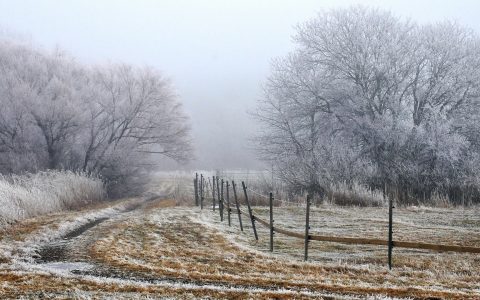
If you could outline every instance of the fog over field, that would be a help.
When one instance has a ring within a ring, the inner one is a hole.
[[[480,8],[478,1],[339,1],[335,0],[317,1],[272,1],[188,1],[184,0],[138,1],[39,1],[29,0],[18,1],[0,0],[0,25],[3,31],[26,38],[48,49],[58,46],[80,61],[85,63],[122,62],[138,65],[148,65],[158,69],[171,79],[190,119],[196,159],[184,168],[229,169],[261,169],[264,165],[257,160],[249,139],[255,133],[256,125],[246,112],[255,110],[256,102],[261,96],[261,87],[269,73],[271,59],[285,55],[294,48],[291,40],[295,25],[316,16],[317,11],[327,8],[346,7],[359,4],[388,9],[401,16],[408,17],[420,22],[436,22],[447,18],[455,20],[480,32],[480,21],[477,13]],[[161,168],[177,169],[178,165],[161,160]]]
[[[480,1],[381,0],[0,0],[0,299],[458,299],[480,299],[480,33]]]

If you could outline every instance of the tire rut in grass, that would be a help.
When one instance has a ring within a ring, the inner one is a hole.
[[[72,244],[72,240],[84,234],[87,230],[91,229],[104,222],[110,219],[110,217],[103,217],[91,221],[65,234],[61,238],[42,247],[37,252],[37,256],[35,259],[36,263],[41,263],[64,262],[71,259]],[[147,202],[157,199],[162,199],[165,197],[163,196],[156,195],[135,203],[128,205],[125,209],[117,214],[121,214],[131,212],[138,209]]]
[[[269,286],[241,284],[225,281],[202,281],[185,278],[168,277],[136,271],[126,270],[94,262],[89,259],[80,259],[74,250],[78,250],[82,251],[82,249],[73,249],[79,247],[77,238],[80,237],[87,231],[110,219],[106,217],[94,220],[83,225],[71,231],[64,235],[60,239],[49,244],[41,248],[38,252],[39,258],[35,259],[37,263],[69,270],[73,274],[83,276],[89,276],[101,279],[103,278],[125,280],[141,283],[158,284],[188,285],[201,288],[213,286],[228,289],[257,290],[270,291],[288,290],[294,292],[302,292],[306,289],[288,288],[273,285]],[[122,210],[118,215],[134,211],[155,200],[165,199],[167,197],[157,196],[153,196],[131,205]],[[83,268],[75,268],[76,264],[80,264],[87,263],[91,267]]]
[[[254,291],[275,292],[287,291],[295,293],[310,293],[315,294],[320,292],[308,288],[286,287],[279,285],[265,285],[245,284],[226,281],[197,280],[193,279],[178,277],[168,277],[147,272],[128,270],[96,262],[90,258],[79,258],[79,254],[72,254],[74,247],[81,252],[87,248],[80,246],[87,244],[102,232],[97,230],[91,231],[82,237],[85,232],[110,219],[108,218],[101,218],[88,223],[64,235],[61,240],[52,243],[42,248],[39,252],[40,257],[36,263],[42,263],[57,269],[67,270],[71,273],[82,277],[85,276],[101,279],[108,279],[125,280],[126,282],[144,284],[181,286],[198,288],[215,289]],[[151,197],[128,207],[117,215],[133,211],[145,206],[149,202],[158,199],[162,197]],[[103,231],[118,222],[123,222],[123,218],[116,218],[112,217],[113,220],[104,225]],[[90,266],[84,267],[81,263],[86,263]],[[86,243],[82,245],[82,241]]]
[[[61,237],[61,239],[48,244],[44,246],[37,251],[38,257],[36,260],[37,263],[47,263],[64,261],[68,259],[70,240],[81,235],[86,231],[109,219],[105,217],[94,220],[79,227]]]

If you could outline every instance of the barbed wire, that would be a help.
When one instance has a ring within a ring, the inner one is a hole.
[[[303,202],[301,203],[289,201],[279,199],[275,199],[273,200],[281,203],[289,204],[287,205],[290,206],[296,206],[300,207],[300,204],[303,204]]]
[[[287,204],[291,206],[301,206],[298,204],[305,204],[306,202],[297,203],[289,201],[278,199],[274,197],[273,200],[274,201]],[[262,197],[266,199],[269,199],[269,196],[266,196],[252,189],[247,187],[247,190],[251,191],[252,193]]]
[[[293,202],[284,200],[278,199],[274,197],[273,201],[276,202],[287,204],[290,206],[300,206],[300,204],[304,204],[307,202],[297,203]],[[251,188],[247,187],[247,190],[258,196],[268,200],[271,198]],[[237,185],[236,183],[235,185]]]
[[[239,210],[241,215],[242,214],[250,217],[250,215],[247,204],[239,202],[238,200],[238,209],[237,207],[237,203],[233,202],[234,203],[230,202],[230,209],[232,213],[237,214]],[[254,206],[250,206],[251,211],[253,216],[265,216],[266,211],[261,211],[257,210],[260,208]],[[290,206],[295,203],[277,199],[276,201],[274,198],[274,201],[285,203],[289,205]],[[214,198],[212,197],[204,197],[204,201],[207,200],[209,204],[213,202]],[[259,193],[255,191],[259,196],[262,196],[266,198],[270,198]],[[219,200],[215,198],[215,202]],[[299,207],[301,206],[297,205],[293,206]],[[217,209],[220,209],[219,205]],[[224,209],[226,209],[226,206],[224,206]],[[253,192],[251,189],[249,190]]]
[[[274,197],[273,202],[279,204],[289,206],[297,207],[301,207],[306,206],[306,201],[296,202],[289,201],[278,199]],[[255,195],[263,198],[268,200],[271,198],[251,188],[247,187],[246,188],[246,189]],[[211,193],[212,187],[212,185],[209,177],[203,177],[208,179],[209,180],[205,180],[206,184],[207,191]],[[231,182],[238,182],[238,180],[232,179],[229,180],[225,180],[226,182],[230,181]],[[239,201],[238,199],[239,205],[243,205],[239,198]],[[212,196],[211,198],[210,196],[209,200],[213,200]],[[238,186],[238,183],[235,183],[235,186]],[[220,200],[216,198],[215,200],[219,201]],[[253,211],[254,207],[252,207]],[[203,198],[206,199],[208,198]]]
[[[266,199],[270,199],[270,197],[268,196],[266,196],[262,194],[261,193],[256,191],[252,189],[247,187],[247,190],[251,191],[252,193],[257,195]]]

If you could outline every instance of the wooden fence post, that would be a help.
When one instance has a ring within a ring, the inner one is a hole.
[[[201,194],[200,203],[201,209],[203,210],[204,194],[204,181],[203,174],[201,174],[200,189],[200,196]]]
[[[217,195],[218,203],[219,213],[221,217],[221,197],[219,185],[219,176],[216,176],[216,181]]]
[[[227,181],[226,184],[226,189],[227,205],[227,213],[228,221],[228,225],[231,226],[231,210],[230,206],[229,189],[229,181]]]
[[[309,223],[310,209],[311,204],[310,200],[310,196],[308,193],[307,197],[306,210],[306,216],[305,235],[305,247],[304,260],[307,261],[308,257],[308,249],[310,240],[309,231],[310,227]]]
[[[199,205],[198,188],[198,173],[195,173],[194,185],[195,201],[195,205],[197,206]]]
[[[393,240],[393,197],[389,197],[389,217],[388,236],[388,266],[391,271],[392,268],[392,260]]]
[[[221,220],[223,223],[224,217],[224,181],[222,178],[221,183],[221,188],[220,205],[220,214]]]
[[[243,180],[242,183],[242,187],[244,192],[245,200],[246,201],[251,221],[254,234],[256,240],[258,240],[258,236],[256,228],[255,221],[251,207],[250,203],[249,202],[247,191],[247,188]]]
[[[212,176],[212,179],[213,181],[211,185],[212,186],[212,190],[213,206],[213,211],[215,211],[216,202],[215,195],[215,176]]]
[[[239,221],[241,231],[243,231],[243,228],[241,216],[241,212],[237,196],[236,189],[236,185],[234,181],[232,179],[232,186],[234,194],[234,197],[236,205]]]
[[[197,189],[196,178],[193,179],[194,191],[194,201],[196,206],[198,205],[197,198]]]
[[[273,193],[270,193],[269,198],[269,206],[270,212],[269,210],[270,218],[270,251],[273,252],[273,238],[274,232],[273,221],[274,223],[273,216]]]

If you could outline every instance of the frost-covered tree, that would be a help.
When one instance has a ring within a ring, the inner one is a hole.
[[[82,128],[82,139],[80,143],[82,162],[81,168],[86,171],[92,171],[107,174],[119,182],[132,178],[138,173],[142,173],[151,162],[150,158],[152,154],[163,155],[178,161],[187,161],[192,150],[190,142],[188,121],[177,98],[174,94],[170,82],[154,70],[149,68],[139,69],[126,65],[111,65],[96,68],[91,70],[90,81],[83,86],[83,99],[87,108],[85,115],[85,124]],[[130,184],[125,188],[133,188]]]
[[[386,187],[402,201],[416,201],[431,197],[434,192],[444,194],[455,200],[468,192],[471,197],[477,190],[477,181],[478,132],[480,128],[478,120],[480,81],[480,40],[475,32],[450,22],[422,25],[396,17],[388,12],[362,7],[354,7],[320,13],[316,18],[298,26],[294,39],[298,48],[285,58],[277,59],[272,65],[272,72],[265,85],[265,96],[261,99],[255,116],[263,126],[258,145],[263,158],[277,160],[280,176],[300,188],[323,192],[339,182],[350,184],[359,182],[373,188],[382,189]]]
[[[139,180],[150,168],[153,162],[152,155],[163,155],[179,161],[188,160],[191,150],[188,121],[170,82],[154,69],[120,65],[86,66],[79,63],[61,51],[48,52],[24,43],[3,39],[0,44],[0,172],[5,173],[16,173],[46,169],[69,169],[101,174],[115,193],[133,192],[140,188]]]

